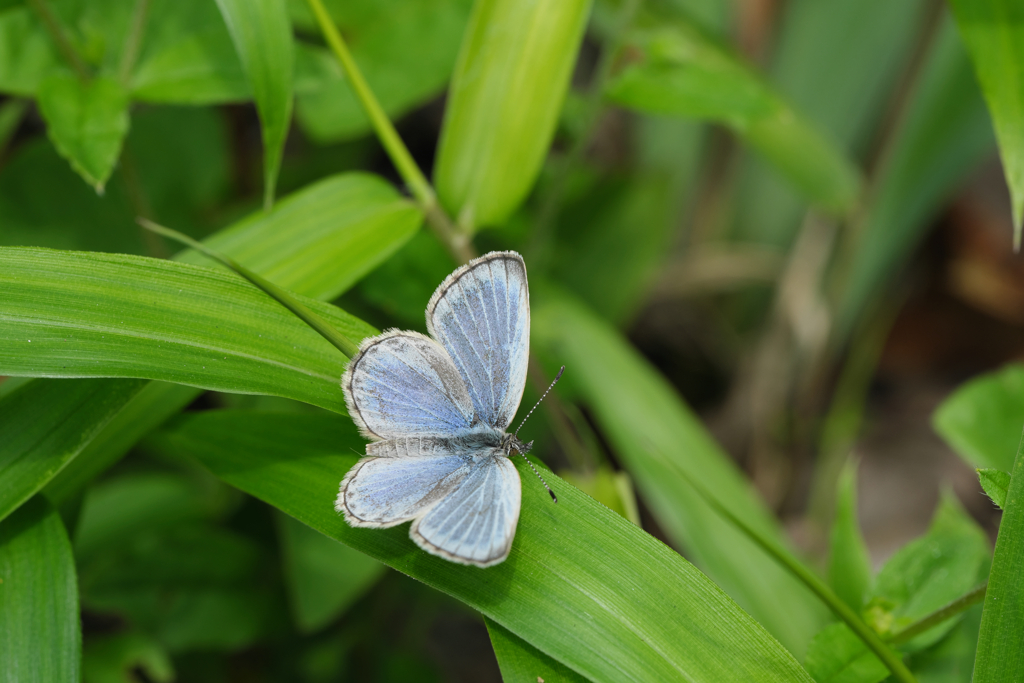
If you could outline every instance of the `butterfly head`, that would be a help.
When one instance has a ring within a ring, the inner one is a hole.
[[[524,443],[515,436],[510,434],[504,434],[502,440],[502,448],[506,455],[510,456],[516,454],[525,454],[530,452],[534,442],[532,441]]]

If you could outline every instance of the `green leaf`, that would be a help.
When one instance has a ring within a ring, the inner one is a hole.
[[[217,0],[217,4],[231,35],[252,90],[260,120],[264,150],[264,204],[267,209],[272,205],[285,142],[290,125],[293,98],[292,79],[295,58],[291,25],[284,0]]]
[[[839,268],[842,275],[835,324],[840,338],[848,335],[872,297],[880,295],[896,268],[909,254],[951,191],[992,148],[993,141],[990,123],[969,62],[949,15],[943,19],[929,47],[897,130],[889,144],[883,166],[877,174],[877,190],[856,233],[848,261]]]
[[[93,438],[146,384],[140,380],[127,382],[114,380],[98,381],[75,380],[60,383],[33,381],[0,400],[0,479],[5,483],[0,490],[0,520],[6,517],[37,492],[71,460],[85,448]]]
[[[407,527],[372,530],[350,528],[332,508],[340,479],[358,458],[351,451],[362,444],[349,420],[323,414],[282,415],[236,412],[206,413],[182,418],[173,430],[156,437],[168,449],[194,456],[224,480],[278,508],[315,529],[464,602],[542,652],[593,681],[637,681],[810,680],[789,653],[688,562],[626,520],[550,474],[559,493],[559,504],[553,505],[542,486],[526,484],[533,475],[523,461],[515,463],[523,478],[523,508],[511,555],[503,564],[484,570],[456,565],[423,552],[409,539]]]
[[[971,681],[982,613],[982,607],[978,605],[965,613],[963,618],[948,636],[931,648],[911,655],[909,662],[912,670],[920,683],[965,683]]]
[[[1024,564],[1024,459],[1024,445],[1018,451],[1012,471],[993,557],[984,604],[973,678],[974,683],[1007,683],[1024,679],[1024,649],[1021,645],[1024,640],[1024,583],[1020,579],[1021,568]]]
[[[317,631],[335,619],[379,579],[386,567],[375,560],[318,532],[286,515],[278,515],[278,526],[286,582],[293,616],[300,629],[305,632]]]
[[[62,156],[67,159],[78,174],[101,194],[119,156],[124,139],[129,129],[128,94],[118,82],[110,78],[100,77],[84,82],[72,75],[58,74],[47,78],[40,84],[38,96],[40,111],[47,124],[48,135]]]
[[[834,623],[827,626],[814,636],[809,646],[804,664],[808,672],[817,683],[877,683],[889,677],[889,670],[875,655],[866,649],[862,640],[844,623]]]
[[[458,52],[459,41],[468,21],[471,5],[468,0],[402,0],[386,3],[347,0],[341,3],[325,3],[348,41],[354,59],[386,113],[394,120],[414,107],[440,94],[451,76]],[[296,118],[310,138],[322,143],[344,140],[370,132],[371,126],[362,106],[346,82],[340,63],[325,49],[299,43],[296,82]],[[304,28],[316,31],[316,24],[311,20],[303,22]]]
[[[156,683],[171,683],[174,679],[174,670],[168,655],[158,643],[138,632],[128,632],[91,638],[86,641],[83,651],[82,668],[84,683],[120,683],[136,680],[135,669],[143,672],[147,680]]]
[[[962,38],[972,59],[993,122],[1012,202],[1015,248],[1019,249],[1022,226],[1024,222],[1024,5],[1014,0],[951,0],[951,6]]]
[[[542,357],[567,367],[561,383],[577,390],[590,408],[598,426],[633,479],[641,495],[662,528],[709,576],[788,648],[799,653],[825,620],[825,610],[816,597],[756,544],[718,515],[686,481],[689,477],[700,481],[739,517],[767,537],[782,542],[782,535],[771,515],[753,493],[747,481],[664,379],[607,323],[570,298],[535,286],[532,317],[533,340]]]
[[[973,466],[1010,471],[1013,466],[1013,458],[1021,441],[1022,428],[1024,428],[1024,365],[1012,364],[996,372],[975,378],[960,387],[942,403],[933,416],[933,427],[957,453]]]
[[[548,150],[576,59],[591,4],[589,0],[539,0],[527,3],[516,0],[477,0],[463,39],[449,92],[434,173],[436,188],[444,206],[466,229],[503,222],[523,200],[535,181]]]
[[[985,492],[996,506],[1003,509],[1010,482],[1010,473],[996,469],[977,469],[981,485]]]
[[[647,113],[695,118],[717,122],[728,126],[771,161],[810,200],[829,210],[843,213],[851,208],[860,191],[860,173],[831,143],[795,112],[758,77],[736,59],[686,24],[677,23],[634,32],[624,53],[634,59],[607,86],[606,95],[612,102]]]
[[[0,662],[0,682],[5,683],[44,683],[80,680],[81,640],[77,582],[70,543],[59,516],[43,498],[35,497],[0,524]]]
[[[556,660],[552,659],[500,625],[485,617],[485,622],[498,663],[504,681],[522,681],[526,682],[541,681],[555,683],[586,683],[588,680]]]
[[[866,593],[871,581],[871,566],[867,548],[861,533],[857,515],[857,488],[856,484],[857,468],[855,463],[849,461],[839,479],[835,517],[831,531],[828,576],[829,583],[841,599],[855,611],[859,611],[863,605]]]
[[[27,5],[0,12],[0,92],[27,97],[35,97],[40,83],[60,62],[54,50],[52,41]]]

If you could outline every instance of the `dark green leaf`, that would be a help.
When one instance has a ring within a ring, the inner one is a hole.
[[[0,680],[4,683],[50,683],[54,681],[74,682],[80,680],[81,639],[77,584],[70,543],[60,518],[44,499],[36,497],[0,523],[0,663]]]
[[[136,680],[135,670],[140,671],[146,676],[146,680],[155,683],[171,683],[174,679],[174,669],[166,652],[153,640],[138,632],[129,632],[91,638],[86,641],[83,653],[82,671],[84,683],[121,683]]]
[[[561,383],[578,390],[592,412],[599,428],[615,450],[662,529],[718,584],[791,650],[799,653],[825,620],[824,608],[815,596],[763,550],[715,512],[686,481],[691,477],[700,481],[739,517],[769,538],[783,540],[776,523],[727,456],[663,378],[618,333],[597,316],[569,297],[535,287],[532,318],[534,342],[550,362],[568,366]]]
[[[1017,0],[951,0],[951,5],[962,37],[974,64],[993,122],[1008,186],[1011,194],[1015,244],[1019,246],[1024,214],[1024,5]]]
[[[1010,482],[1010,474],[1004,471],[995,469],[978,469],[979,480],[985,492],[996,506],[1001,509],[1005,506],[1005,501]]]
[[[378,580],[385,568],[381,563],[316,531],[286,515],[278,515],[278,523],[286,581],[292,613],[300,629],[305,632],[316,631],[333,621]]]
[[[504,682],[521,681],[527,682],[540,681],[555,683],[584,683],[588,680],[556,660],[552,659],[492,620],[484,618]]]
[[[217,4],[231,35],[251,88],[261,123],[264,152],[264,204],[267,209],[272,205],[285,142],[290,125],[293,98],[292,83],[294,64],[294,43],[285,0],[217,0]]]
[[[857,488],[856,484],[857,468],[853,462],[849,462],[845,468],[838,483],[836,511],[831,533],[828,575],[829,582],[840,598],[855,611],[859,611],[863,605],[865,596],[871,581],[871,567],[866,545],[862,536],[857,516]]]
[[[128,94],[118,82],[109,78],[101,77],[85,82],[72,75],[59,74],[48,77],[40,84],[38,98],[40,110],[47,124],[48,135],[62,156],[68,159],[75,171],[101,194],[119,156],[123,141],[129,129]]]
[[[908,662],[919,683],[970,683],[973,670],[982,613],[982,609],[980,605],[965,613],[964,617],[946,637],[934,646],[922,652],[912,654]]]
[[[108,380],[98,381],[74,380],[59,383],[53,382],[33,381],[0,400],[0,481],[4,481],[0,493],[0,521],[37,492],[89,443],[139,392],[146,383],[141,380],[128,381]]]
[[[545,159],[569,82],[590,9],[590,0],[542,0],[526,3],[510,0],[481,0],[475,4],[462,44],[450,87],[434,173],[436,188],[444,206],[466,228],[500,223],[509,216],[528,194]]]
[[[161,435],[166,448],[195,456],[221,478],[320,531],[467,603],[544,653],[594,681],[637,681],[810,680],[786,651],[689,563],[630,523],[555,477],[551,484],[559,490],[559,503],[554,506],[543,487],[527,483],[533,475],[523,461],[515,463],[523,478],[523,508],[511,556],[502,564],[485,570],[461,566],[427,554],[413,544],[405,527],[383,530],[353,529],[331,507],[341,478],[357,459],[351,450],[362,447],[352,423],[342,418],[324,415],[282,415],[210,412],[182,419],[173,431]]]
[[[1021,454],[1023,448],[1018,451],[1012,471],[996,544],[985,598],[973,679],[974,683],[1008,683],[1024,679],[1024,604],[1024,584],[1021,580],[1021,569],[1024,565],[1024,458]]]
[[[0,331],[0,374],[56,377],[141,377],[230,392],[280,395],[338,411],[345,411],[339,384],[346,357],[277,302],[231,272],[160,260],[132,256],[34,249],[0,248],[0,314],[6,322]],[[360,340],[376,331],[338,308],[304,297],[302,302],[351,339]]]
[[[1005,471],[1011,471],[1024,426],[1024,365],[1014,364],[992,373],[978,377],[958,388],[933,414],[933,427],[967,462],[976,467],[993,468]]]

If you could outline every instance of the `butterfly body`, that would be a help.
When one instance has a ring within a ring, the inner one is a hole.
[[[394,330],[364,341],[341,380],[350,415],[370,442],[365,455],[344,477],[335,507],[351,526],[383,528],[411,521],[410,536],[422,549],[455,562],[485,567],[504,561],[511,547],[522,501],[519,475],[509,458],[515,453],[526,453],[531,447],[505,431],[519,406],[525,383],[529,344],[529,300],[525,266],[521,257],[513,252],[492,252],[458,269],[439,286],[426,309],[428,335]]]

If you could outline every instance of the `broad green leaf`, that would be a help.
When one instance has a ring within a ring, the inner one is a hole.
[[[217,4],[231,35],[252,90],[261,124],[264,153],[264,204],[267,209],[272,205],[285,142],[290,127],[293,98],[292,81],[295,57],[292,31],[285,0],[217,0]]]
[[[0,683],[49,683],[53,681],[80,681],[81,639],[77,581],[70,543],[60,518],[44,499],[36,497],[0,523],[0,663]]]
[[[668,536],[710,577],[792,651],[799,653],[824,622],[824,609],[810,591],[731,524],[717,515],[687,482],[689,476],[700,481],[742,519],[768,537],[781,540],[782,535],[775,522],[738,470],[663,378],[613,328],[569,297],[535,287],[532,324],[534,344],[544,359],[567,367],[562,383],[577,390],[592,412],[597,425],[638,487],[638,491]]]
[[[746,66],[686,24],[676,23],[633,32],[624,53],[631,61],[607,84],[606,95],[614,103],[647,113],[709,120],[727,125],[768,159],[813,202],[835,212],[844,212],[851,208],[860,190],[859,173],[827,139],[805,121]]]
[[[379,579],[386,567],[375,560],[318,532],[286,515],[278,515],[278,526],[286,584],[293,616],[300,629],[305,632],[317,631],[335,619]]]
[[[158,643],[138,632],[126,632],[86,639],[83,651],[82,669],[84,683],[122,683],[136,679],[135,670],[141,671],[148,681],[155,683],[171,683],[175,678],[172,664],[167,654]]]
[[[1011,195],[1015,245],[1019,248],[1024,212],[1024,5],[1016,0],[951,0],[950,3],[962,38],[972,59],[993,122],[1008,187]]]
[[[975,378],[960,387],[942,403],[933,416],[933,427],[967,462],[976,467],[993,468],[1009,472],[1013,466],[1013,458],[1021,441],[1021,436],[1024,429],[1024,365],[1012,364],[996,372]]]
[[[588,680],[566,666],[544,654],[520,638],[492,620],[485,618],[485,622],[504,681],[537,681],[565,683],[586,683]]]
[[[977,470],[982,488],[996,506],[1001,509],[1004,507],[1007,493],[1010,482],[1010,473],[996,469],[979,469]]]
[[[0,12],[0,93],[29,97],[34,97],[38,90],[40,82],[61,62],[54,50],[52,41],[27,5]]]
[[[509,560],[485,570],[457,565],[423,552],[409,538],[406,526],[383,530],[351,529],[332,508],[340,480],[357,459],[351,450],[363,448],[354,426],[344,418],[322,414],[282,415],[236,412],[210,412],[182,418],[173,429],[153,438],[167,449],[195,457],[225,481],[265,501],[311,527],[468,604],[543,653],[593,681],[639,681],[810,680],[788,652],[692,565],[632,524],[553,476],[552,484],[559,492],[559,504],[553,504],[543,487],[529,483],[534,475],[520,458],[516,465],[523,480],[523,509]]]
[[[514,211],[532,187],[548,150],[576,59],[591,4],[589,0],[477,0],[463,39],[449,91],[434,175],[437,190],[444,206],[466,229],[500,223]]]
[[[101,194],[119,156],[123,141],[129,129],[128,93],[118,82],[110,78],[98,77],[87,82],[69,74],[57,74],[47,78],[40,84],[38,96],[39,108],[47,124],[48,135],[58,150],[71,164],[77,173]]]
[[[866,649],[862,640],[844,623],[834,623],[827,626],[814,636],[809,646],[804,666],[817,683],[877,683],[887,678],[890,672],[877,657]]]
[[[836,142],[838,148],[855,160],[863,159],[896,85],[913,50],[922,23],[924,2],[920,0],[893,2],[886,0],[795,0],[784,4],[768,77],[783,99]],[[740,240],[788,247],[801,224],[807,202],[769,163],[755,156],[747,158],[739,175],[735,205],[736,221],[733,234]]]
[[[112,418],[139,393],[145,384],[142,380],[127,381],[109,380],[100,381],[74,380],[60,383],[33,381],[0,400],[0,481],[4,481],[0,493],[0,521],[36,493],[72,459],[81,452]]]
[[[0,256],[0,374],[51,377],[132,377],[155,379],[228,392],[279,395],[344,413],[339,381],[347,358],[289,311],[231,272],[142,257],[23,248],[2,248]],[[348,338],[358,341],[375,333],[368,325],[331,305],[300,296],[300,300]]]
[[[836,509],[831,532],[828,578],[830,584],[840,598],[855,611],[859,611],[863,605],[865,596],[871,581],[871,567],[866,545],[860,530],[857,514],[857,487],[856,483],[857,467],[853,462],[848,462],[840,478],[838,486]]]
[[[459,42],[467,23],[472,3],[468,0],[402,0],[388,3],[347,0],[325,4],[346,38],[354,59],[386,113],[394,120],[415,106],[441,94],[451,75],[457,57]],[[297,55],[296,118],[310,138],[323,143],[337,141],[368,133],[372,128],[362,106],[348,85],[336,58],[324,49],[301,44]],[[318,31],[314,20],[296,16],[295,23],[313,31]],[[306,1],[297,5],[308,12]]]
[[[988,581],[983,610],[973,677],[973,683],[1008,683],[1024,679],[1024,584],[1021,580],[1021,569],[1024,565],[1024,458],[1021,447],[1018,451],[1012,470]]]
[[[148,102],[200,105],[242,101],[252,97],[252,92],[226,27],[215,4],[206,0],[152,0],[143,47],[129,84],[133,98]]]
[[[991,126],[969,62],[950,17],[945,15],[929,47],[900,123],[887,151],[883,167],[878,173],[874,195],[858,228],[847,263],[841,265],[836,323],[839,338],[845,338],[873,296],[879,295],[897,267],[908,255],[949,193],[993,147]]]
[[[909,665],[919,683],[968,683],[971,679],[977,647],[982,611],[982,607],[978,605],[968,611],[948,636],[931,648],[910,656]]]

